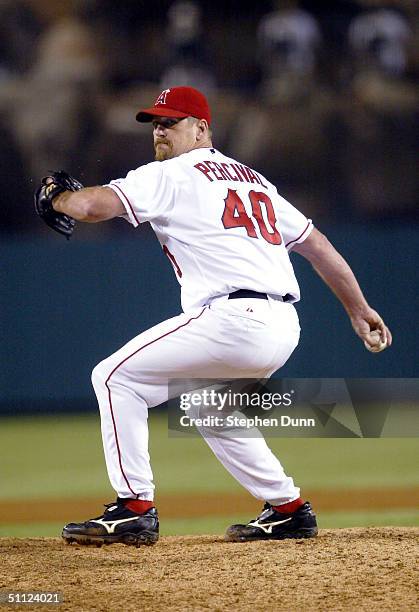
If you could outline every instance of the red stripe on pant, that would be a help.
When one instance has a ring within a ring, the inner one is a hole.
[[[196,320],[201,317],[206,308],[204,308],[198,316],[192,317],[185,323],[155,339],[142,346],[120,362],[111,372],[105,382],[105,385],[108,390],[109,406],[111,414],[113,425],[118,455],[120,470],[129,489],[136,498],[140,495],[134,492],[130,485],[127,477],[123,469],[122,462],[121,452],[118,437],[112,402],[111,390],[108,384],[112,376],[118,368],[122,365],[129,359],[145,348],[167,336],[175,332],[189,324],[191,321]]]

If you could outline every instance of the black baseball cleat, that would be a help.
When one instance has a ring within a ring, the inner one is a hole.
[[[242,524],[233,525],[228,528],[225,536],[225,540],[239,542],[258,540],[275,540],[308,538],[315,537],[318,532],[316,517],[309,502],[306,502],[294,512],[289,514],[277,512],[269,503],[266,503],[261,514],[246,525]]]
[[[115,503],[107,504],[104,514],[96,518],[80,523],[69,523],[63,528],[62,537],[69,545],[73,542],[84,545],[95,545],[99,547],[105,544],[121,543],[138,547],[142,545],[152,545],[159,540],[159,524],[157,510],[154,506],[142,514],[136,513],[125,507],[123,502],[119,497]]]

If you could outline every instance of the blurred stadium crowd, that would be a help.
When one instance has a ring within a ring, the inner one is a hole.
[[[277,184],[279,191],[308,215],[329,220],[411,218],[417,215],[418,181],[417,177],[419,41],[419,2],[415,0],[342,0],[315,2],[292,0],[265,1],[123,0],[0,0],[0,43],[1,229],[11,234],[24,231],[36,234],[45,231],[32,212],[32,191],[47,170],[66,169],[87,185],[105,183],[153,159],[150,126],[140,126],[133,117],[140,106],[149,104],[163,88],[183,84],[194,85],[207,93],[213,109],[215,146],[255,168]],[[105,231],[119,231],[118,223]]]

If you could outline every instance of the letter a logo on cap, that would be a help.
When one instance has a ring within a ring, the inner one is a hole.
[[[167,96],[170,91],[170,89],[164,89],[158,97],[155,102],[155,106],[157,106],[159,104],[166,104],[166,100]]]

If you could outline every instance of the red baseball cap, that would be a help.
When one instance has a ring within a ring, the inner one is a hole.
[[[140,110],[136,116],[136,120],[140,122],[151,122],[154,116],[177,118],[184,118],[190,116],[200,119],[206,119],[209,125],[211,121],[211,112],[206,98],[201,92],[194,88],[186,86],[180,86],[166,89],[162,91],[156,100],[153,107]]]

